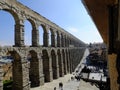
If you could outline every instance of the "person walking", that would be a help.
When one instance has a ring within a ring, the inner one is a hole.
[[[61,81],[59,84],[59,89],[62,90],[63,90],[63,83]]]

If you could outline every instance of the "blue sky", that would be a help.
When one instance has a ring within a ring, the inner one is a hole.
[[[18,1],[35,11],[39,13],[43,16],[55,23],[66,30],[74,35],[78,38],[86,43],[95,42],[102,42],[101,36],[100,36],[98,31],[92,21],[90,17],[86,11],[81,1],[82,0],[18,0]],[[0,13],[0,20],[4,22],[0,22],[0,33],[2,33],[2,35],[0,35],[0,45],[5,45],[14,44],[14,23],[15,25],[14,19],[11,14],[10,14],[7,12],[1,10]],[[28,32],[24,35],[26,35],[26,38],[25,42],[26,44],[30,44],[30,33],[32,28],[31,27],[30,23],[27,20],[25,23],[25,27],[26,31]],[[26,29],[30,29],[30,30],[28,30]]]

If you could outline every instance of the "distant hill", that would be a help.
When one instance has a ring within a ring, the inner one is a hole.
[[[5,63],[7,64],[3,64],[2,69],[3,67],[3,80],[8,80],[12,79],[12,63]]]

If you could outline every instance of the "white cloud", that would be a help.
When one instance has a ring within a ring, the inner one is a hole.
[[[78,33],[80,31],[76,28],[72,27],[68,27],[67,30],[68,32],[73,33]]]
[[[13,42],[7,41],[0,41],[0,46],[12,46],[13,44]]]
[[[66,30],[76,37],[83,41],[83,42],[88,43],[93,42],[91,43],[96,42],[102,42],[103,41],[99,33],[95,27],[89,26],[85,26],[87,27],[74,28],[76,27],[68,27]]]

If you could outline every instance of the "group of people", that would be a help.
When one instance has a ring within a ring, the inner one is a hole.
[[[63,83],[61,81],[59,84],[59,90],[63,90]],[[57,90],[55,86],[54,89],[55,90]]]
[[[91,71],[92,70],[86,67],[88,66],[86,66],[80,70],[82,71],[80,73],[77,69],[75,76],[75,78],[77,81],[81,81],[79,80],[83,77],[82,73],[90,73]]]

